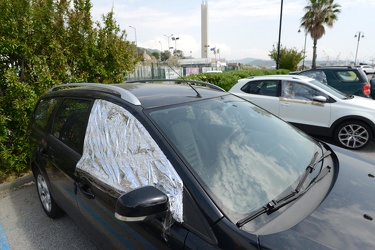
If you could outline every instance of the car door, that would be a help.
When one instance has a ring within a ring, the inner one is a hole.
[[[331,105],[329,102],[325,102],[315,101],[313,98],[317,96],[321,96],[326,98],[328,101],[328,96],[312,87],[300,82],[295,81],[283,80],[281,86],[280,107],[279,112],[279,116],[283,119],[294,124],[299,125],[307,126],[312,128],[314,127],[318,128],[321,127],[325,128],[329,127],[331,115]]]
[[[348,68],[336,69],[332,69],[322,70],[318,69],[314,69],[302,72],[299,74],[313,78],[325,84],[327,84],[343,93],[350,95],[355,95],[364,96],[363,91],[363,86],[366,82],[360,74],[358,70]]]
[[[279,91],[279,80],[269,80],[265,79],[267,80],[262,80],[250,81],[241,89],[243,93],[235,93],[272,113],[275,115],[279,115],[279,97],[278,99]]]
[[[84,145],[83,156],[77,165],[76,174],[78,178],[76,183],[78,207],[82,217],[79,222],[83,228],[100,249],[146,249],[154,248],[159,249],[164,248],[183,249],[188,231],[178,223],[170,223],[176,220],[182,222],[182,182],[167,158],[144,127],[132,114],[123,107],[108,101],[97,100],[94,104],[89,121]],[[123,194],[147,185],[155,186],[164,192],[172,194],[170,198],[171,202],[170,208],[172,216],[164,219],[154,219],[142,222],[124,222],[115,217],[116,200]]]
[[[54,198],[61,208],[73,218],[78,216],[78,208],[76,203],[75,188],[75,168],[77,163],[81,157],[86,125],[92,102],[91,100],[70,98],[65,98],[55,114],[51,132],[47,139],[48,143],[48,147],[47,151],[49,155],[49,160],[46,169]]]

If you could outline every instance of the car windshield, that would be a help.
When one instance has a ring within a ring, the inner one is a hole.
[[[347,99],[348,97],[349,96],[344,93],[343,93],[332,87],[326,84],[324,84],[317,80],[310,80],[312,81],[308,81],[321,89],[325,90],[326,91],[332,95],[340,99]]]
[[[237,221],[273,199],[294,189],[319,147],[315,141],[302,132],[264,110],[240,98],[230,95],[220,97],[149,110],[148,114],[162,132],[168,139],[213,200],[232,221]]]

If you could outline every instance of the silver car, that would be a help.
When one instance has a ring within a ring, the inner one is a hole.
[[[340,92],[333,88],[309,77],[296,75],[268,75],[266,76],[259,76],[241,79],[230,89],[231,93],[244,98],[248,100],[289,122],[309,134],[316,135],[333,137],[340,146],[351,149],[359,149],[365,147],[373,138],[375,130],[375,105],[374,100],[356,96],[349,96]]]

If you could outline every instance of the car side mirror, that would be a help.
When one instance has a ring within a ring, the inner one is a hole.
[[[168,196],[164,193],[156,188],[152,186],[144,186],[124,194],[118,198],[115,209],[115,217],[120,220],[128,222],[135,221],[143,221],[164,217],[169,208]]]
[[[313,99],[313,101],[321,102],[324,103],[322,102],[327,102],[327,98],[323,96],[314,96]]]

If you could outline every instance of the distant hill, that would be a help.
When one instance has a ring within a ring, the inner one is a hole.
[[[276,62],[272,60],[268,60],[253,58],[242,58],[244,59],[230,60],[229,59],[229,63],[238,63],[250,65],[260,67],[274,67],[276,66]],[[327,61],[323,59],[318,59],[316,63],[318,67],[319,66],[346,66],[353,65],[353,62],[343,61],[345,60],[331,61]],[[305,66],[307,67],[311,67],[312,61],[307,59],[307,61],[305,58]],[[298,64],[302,66],[302,61]]]
[[[250,64],[254,61],[259,60],[260,59],[254,58],[244,58],[242,59],[230,60],[227,62],[232,63],[237,63]]]
[[[266,60],[257,58],[253,58],[249,57],[250,58],[245,58],[233,60],[229,60],[226,62],[231,63],[239,63],[258,67],[267,68],[275,67],[276,66],[276,62],[272,60]],[[318,59],[316,63],[318,67],[319,66],[332,66],[343,65],[341,66],[353,65],[353,62],[343,61],[344,60],[331,61],[327,61],[323,59]],[[145,49],[150,56],[153,52],[160,53],[160,50],[155,49],[143,48],[139,47],[139,48],[142,52],[142,54]],[[311,67],[312,63],[310,59],[305,59],[305,65],[307,68]],[[298,64],[302,66],[302,61]],[[189,58],[191,57],[187,57],[185,58]]]
[[[244,59],[232,60],[227,61],[230,63],[238,63],[250,65],[261,67],[269,67],[276,66],[276,63],[272,60],[266,60],[254,58],[242,58]]]

